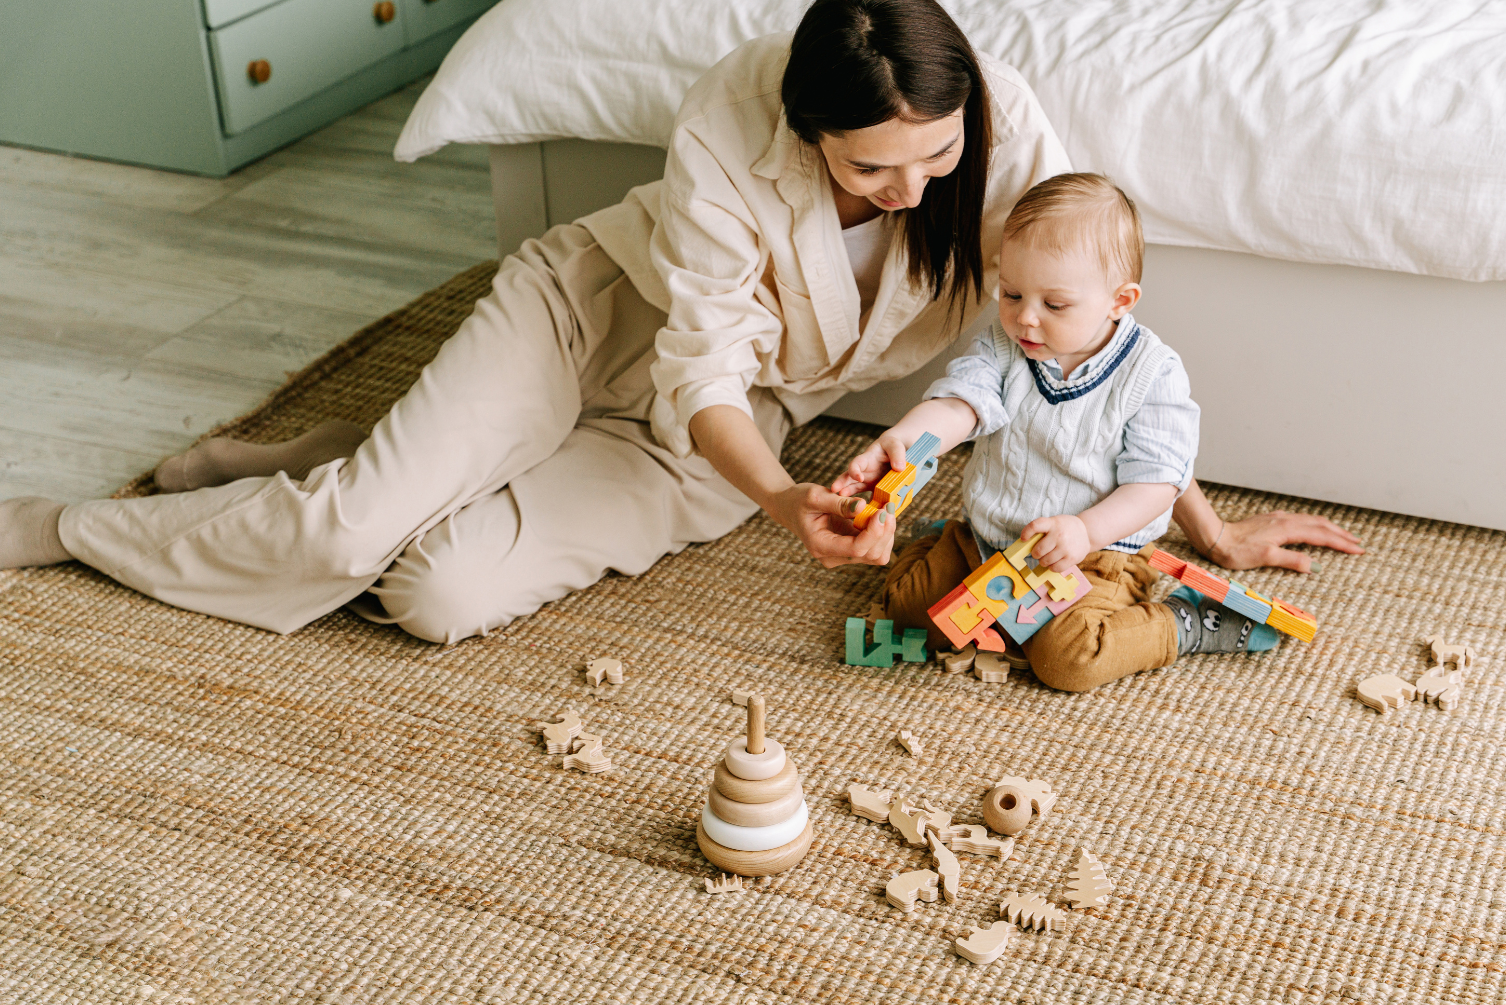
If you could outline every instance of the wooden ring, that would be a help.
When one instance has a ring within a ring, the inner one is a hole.
[[[1022,790],[1014,786],[1000,785],[992,789],[984,796],[982,811],[985,821],[990,829],[1011,837],[1018,835],[1030,824],[1033,813],[1031,800]]]
[[[762,803],[777,800],[801,785],[795,763],[787,758],[784,768],[772,778],[754,781],[739,778],[731,773],[723,762],[718,762],[714,771],[714,786],[722,795],[735,802],[744,803]]]
[[[803,802],[803,789],[798,785],[781,798],[761,803],[745,803],[732,800],[722,794],[713,784],[708,790],[706,804],[718,818],[732,825],[746,827],[763,827],[782,822],[795,814],[799,805]]]
[[[768,850],[782,846],[797,838],[809,822],[808,809],[803,800],[792,816],[777,824],[761,827],[739,827],[723,821],[711,811],[709,805],[703,808],[701,825],[711,839],[718,844],[733,850],[754,852]]]
[[[781,745],[773,739],[765,738],[763,752],[755,755],[748,753],[746,748],[747,737],[739,737],[728,746],[724,760],[730,772],[740,778],[747,780],[764,780],[775,776],[782,770],[786,762],[785,754]]]
[[[787,845],[761,852],[746,852],[730,849],[720,845],[710,839],[702,826],[698,823],[697,834],[698,844],[704,856],[720,870],[744,876],[760,876],[773,875],[786,871],[801,861],[808,851],[813,837],[812,829],[807,821],[803,833]]]

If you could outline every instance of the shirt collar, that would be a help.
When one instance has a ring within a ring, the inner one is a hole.
[[[1076,383],[1092,378],[1111,359],[1137,325],[1131,314],[1126,314],[1119,320],[1115,333],[1108,343],[1097,353],[1076,368],[1070,381],[1064,380],[1062,368],[1056,358],[1043,361],[1039,361],[1037,365],[1046,371],[1046,375],[1054,382],[1059,384]]]

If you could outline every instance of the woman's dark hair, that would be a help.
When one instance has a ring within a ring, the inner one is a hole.
[[[981,230],[992,137],[989,97],[978,60],[966,36],[936,0],[814,0],[795,32],[780,94],[790,129],[807,144],[818,144],[820,135],[862,129],[896,118],[913,123],[931,122],[963,108],[965,138],[961,161],[949,175],[932,179],[919,206],[905,212],[903,235],[909,258],[908,274],[913,284],[930,288],[933,301],[947,292],[952,303],[970,287],[982,300],[983,280]]]

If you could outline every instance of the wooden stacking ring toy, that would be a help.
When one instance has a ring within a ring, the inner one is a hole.
[[[706,859],[723,871],[748,876],[772,875],[790,869],[806,855],[813,837],[808,808],[795,766],[778,743],[765,736],[765,700],[758,694],[748,699],[746,736],[732,743],[717,766],[697,828],[697,841]]]

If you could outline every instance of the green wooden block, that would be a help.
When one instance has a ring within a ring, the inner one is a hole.
[[[899,642],[894,639],[893,620],[879,620],[874,624],[872,648],[866,645],[866,621],[861,618],[847,618],[845,626],[846,664],[856,666],[891,667],[896,656],[907,662],[926,662],[927,654],[924,645],[927,633],[924,629],[905,629]]]

